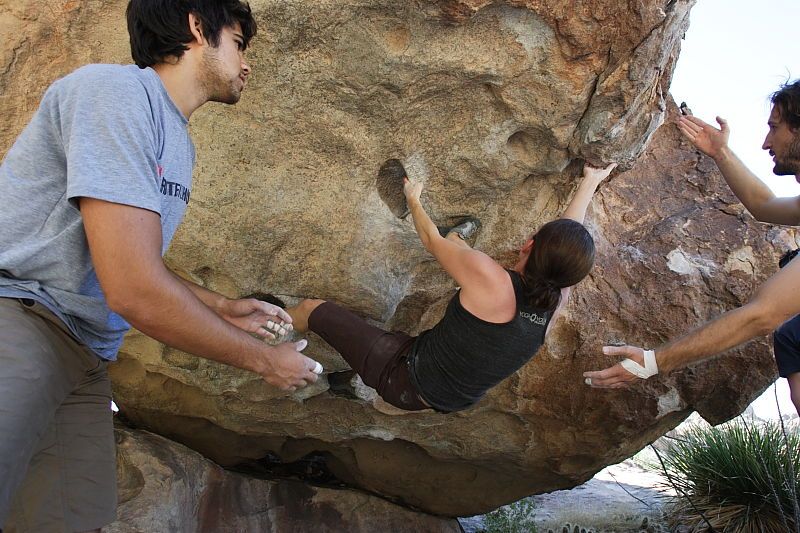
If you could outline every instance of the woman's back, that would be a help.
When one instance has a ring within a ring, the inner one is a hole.
[[[425,401],[440,411],[455,411],[467,408],[476,402],[491,388],[523,366],[536,352],[542,344],[552,313],[545,310],[532,308],[525,303],[522,285],[518,272],[508,270],[507,274],[510,278],[516,299],[516,309],[509,322],[495,323],[481,319],[466,309],[462,303],[460,290],[451,300],[442,320],[430,330],[424,332],[416,339],[411,352],[411,378]]]

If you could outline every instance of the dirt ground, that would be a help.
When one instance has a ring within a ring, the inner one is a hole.
[[[646,470],[638,464],[643,459],[638,457],[607,467],[586,483],[576,488],[530,497],[534,504],[534,521],[540,533],[547,533],[549,529],[556,533],[562,533],[566,525],[571,533],[576,525],[587,532],[638,533],[642,531],[655,532],[668,531],[662,519],[662,509],[670,492],[662,487],[663,477],[650,470]],[[484,516],[459,519],[465,533],[477,533],[484,529]],[[644,451],[644,460],[650,460]]]

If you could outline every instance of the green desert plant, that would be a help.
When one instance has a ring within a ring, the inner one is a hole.
[[[535,503],[530,499],[523,499],[495,510],[484,516],[484,525],[486,533],[537,533],[537,529],[534,521],[535,509]]]
[[[663,456],[664,469],[669,482],[678,494],[671,508],[671,522],[673,526],[681,524],[696,531],[744,532],[784,532],[797,530],[797,496],[800,491],[800,478],[796,469],[800,463],[800,435],[797,430],[787,431],[776,423],[748,424],[740,420],[723,426],[713,427],[695,427],[678,439],[673,440]]]

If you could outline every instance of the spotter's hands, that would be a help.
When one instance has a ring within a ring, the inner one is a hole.
[[[222,318],[244,331],[257,335],[263,338],[274,339],[278,336],[287,335],[292,329],[292,319],[281,307],[253,298],[234,300],[228,300],[223,304],[219,313]]]
[[[686,138],[698,149],[706,155],[714,159],[720,157],[728,147],[728,141],[730,134],[730,130],[727,121],[720,117],[716,117],[716,121],[720,125],[719,129],[708,124],[696,117],[688,115],[682,116],[678,119],[677,126],[685,138]]]
[[[600,371],[592,371],[584,372],[585,383],[590,386],[596,388],[622,388],[627,387],[637,382],[641,379],[624,368],[620,362],[613,366]],[[602,348],[604,354],[624,357],[629,359],[640,365],[645,366],[644,349],[632,346],[606,346]]]

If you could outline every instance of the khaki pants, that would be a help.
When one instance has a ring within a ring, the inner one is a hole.
[[[116,514],[116,472],[110,385],[105,362],[73,339],[59,319],[38,303],[0,297],[0,528],[5,532],[71,532],[95,529],[114,521]]]

